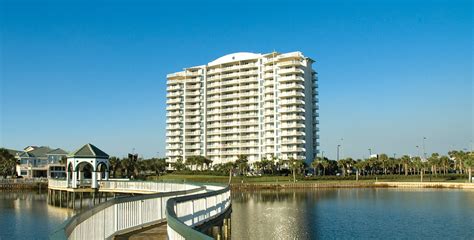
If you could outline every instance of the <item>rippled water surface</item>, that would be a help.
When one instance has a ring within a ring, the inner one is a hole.
[[[233,192],[232,233],[232,239],[474,239],[474,191],[425,189],[416,190],[398,189],[323,189],[321,190],[300,190],[237,192]]]
[[[474,191],[425,189],[416,190],[394,189],[310,189],[306,190],[258,191],[233,191],[232,239],[474,239]],[[56,229],[64,220],[73,215],[72,211],[47,205],[46,201],[47,195],[34,192],[0,192],[0,239],[47,239],[50,232]]]

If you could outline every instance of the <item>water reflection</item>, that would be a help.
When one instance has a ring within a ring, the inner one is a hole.
[[[47,204],[47,193],[43,192],[12,192],[4,191],[0,193],[0,239],[47,239],[50,232],[58,228],[58,226],[68,218],[73,215],[72,211],[67,209],[54,207]]]
[[[291,190],[233,191],[232,239],[347,239],[356,238],[360,239],[381,238],[397,239],[402,238],[449,238],[474,239],[474,191],[435,189],[377,189],[317,189]]]

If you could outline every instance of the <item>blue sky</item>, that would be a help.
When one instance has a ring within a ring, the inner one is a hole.
[[[300,51],[317,61],[313,66],[319,72],[321,148],[326,156],[335,158],[337,145],[342,143],[342,156],[367,157],[369,147],[375,152],[385,152],[390,155],[416,154],[416,145],[421,145],[425,135],[427,152],[445,153],[450,149],[470,148],[473,140],[473,49],[472,45],[473,5],[470,0],[420,1],[231,1],[225,2],[195,1],[12,1],[0,0],[0,39],[1,121],[0,146],[18,149],[28,145],[44,145],[72,150],[90,142],[112,155],[123,156],[132,149],[146,157],[165,154],[165,114],[166,74],[191,66],[204,64],[226,54],[245,51],[258,53]]]

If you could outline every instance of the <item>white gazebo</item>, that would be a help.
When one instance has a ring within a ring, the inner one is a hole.
[[[67,167],[66,176],[69,187],[76,188],[80,186],[89,186],[92,188],[98,188],[98,181],[103,179],[108,180],[109,176],[109,155],[104,152],[95,146],[89,143],[85,145],[77,150],[69,154],[67,158]]]

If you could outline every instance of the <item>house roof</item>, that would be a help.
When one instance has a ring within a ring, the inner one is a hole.
[[[95,146],[89,143],[87,144],[75,151],[71,152],[68,156],[68,157],[79,158],[109,158],[109,155],[104,152]]]
[[[58,149],[55,149],[47,153],[47,155],[66,155],[69,153],[64,150],[60,148],[56,148]]]
[[[18,155],[16,154],[20,155],[23,151],[20,151],[11,149],[6,149],[11,155],[16,156]]]
[[[46,147],[42,146],[42,147],[35,148],[35,149],[24,153],[19,156],[22,157],[38,157],[36,158],[46,157],[46,154],[51,151],[53,150],[48,147]]]

